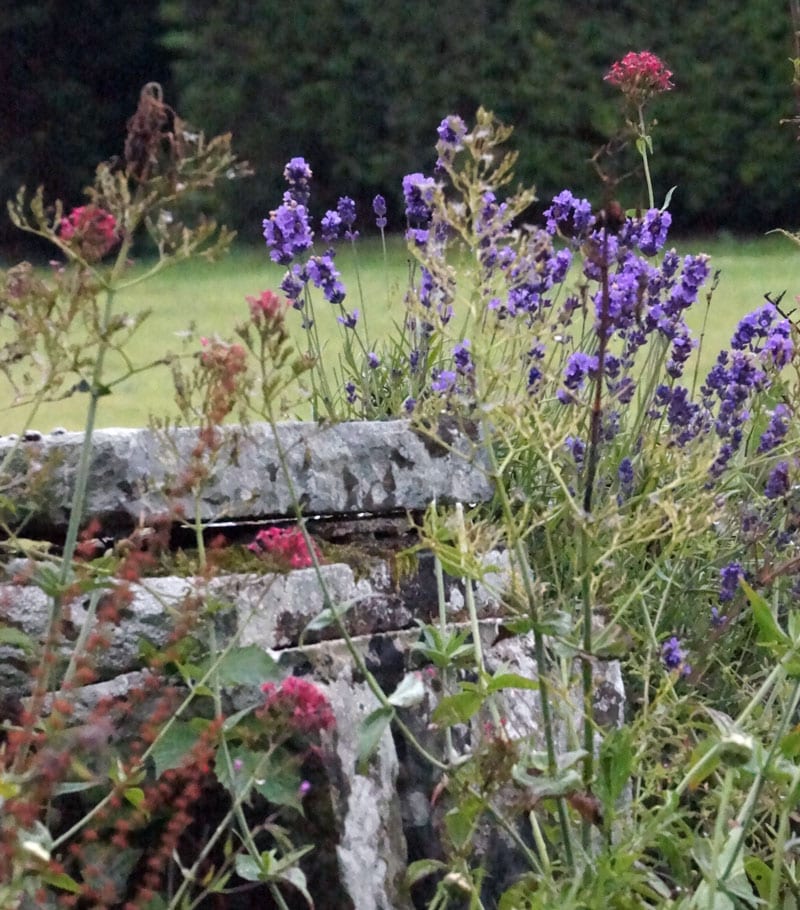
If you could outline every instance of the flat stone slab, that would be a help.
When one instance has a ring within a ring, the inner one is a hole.
[[[208,462],[209,476],[204,480],[199,508],[202,521],[276,517],[294,514],[292,493],[280,461],[282,449],[298,500],[305,514],[318,515],[398,512],[425,509],[434,498],[442,502],[480,502],[491,498],[492,490],[477,433],[444,417],[436,428],[424,430],[407,421],[279,424],[275,432],[268,424],[224,427],[221,447]],[[86,515],[102,519],[159,515],[176,509],[194,518],[195,498],[180,487],[199,441],[198,428],[178,428],[163,432],[146,429],[107,429],[94,432]],[[23,441],[0,438],[0,464],[5,463],[5,487],[35,489],[38,520],[62,526],[67,522],[83,433],[60,433]]]

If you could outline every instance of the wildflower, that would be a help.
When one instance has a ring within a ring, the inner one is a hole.
[[[374,352],[371,351],[367,353],[367,361],[369,368],[374,370],[379,366],[380,362],[378,355]]]
[[[310,228],[306,208],[292,199],[280,205],[277,209],[271,212],[269,218],[263,221],[263,234],[270,252],[270,258],[276,263],[287,265],[298,255],[310,247],[313,242],[313,233]]]
[[[303,157],[294,157],[285,166],[283,175],[289,186],[288,196],[299,205],[303,206],[307,205],[310,194],[310,182],[313,172]]]
[[[345,313],[342,315],[337,316],[337,321],[346,328],[351,329],[355,329],[359,315],[359,311],[356,307],[350,314]]]
[[[97,206],[89,205],[75,208],[60,223],[59,232],[63,240],[77,247],[86,260],[91,261],[100,260],[115,246],[119,239],[116,219],[112,214]]]
[[[439,140],[436,147],[439,154],[436,167],[440,169],[451,163],[458,152],[463,149],[463,140],[467,132],[466,126],[462,118],[456,115],[451,115],[442,120],[437,130]]]
[[[664,246],[672,219],[669,212],[656,209],[650,209],[645,214],[642,222],[637,244],[641,252],[646,256],[654,256]]]
[[[340,272],[335,268],[333,253],[329,252],[322,255],[310,257],[307,266],[308,274],[315,286],[322,289],[325,299],[332,303],[337,304],[342,302],[346,295],[346,289],[340,280]]]
[[[626,97],[636,106],[640,106],[653,95],[669,91],[675,87],[671,81],[672,73],[658,56],[648,51],[630,52],[620,60],[613,63],[603,80],[620,89]]]
[[[431,385],[432,390],[440,394],[444,394],[452,390],[456,382],[456,372],[448,370],[439,370],[434,372],[434,376]]]
[[[686,657],[686,653],[683,649],[679,640],[676,636],[673,636],[662,645],[662,660],[665,666],[669,670],[679,670],[682,675],[687,675],[691,670],[690,666],[685,662]]]
[[[579,351],[571,354],[568,359],[564,372],[564,380],[566,388],[574,391],[580,389],[587,377],[593,378],[596,376],[598,367],[598,359],[597,355],[590,355]]]
[[[790,489],[789,466],[788,461],[780,461],[769,474],[765,487],[765,495],[768,499],[772,500],[780,498],[786,495]]]
[[[337,211],[329,210],[325,214],[321,220],[320,225],[322,239],[327,243],[331,243],[339,238],[342,226],[342,220],[340,215]]]
[[[621,490],[628,493],[632,487],[634,479],[634,470],[632,462],[630,458],[626,456],[620,462],[618,469],[618,478]]]
[[[571,455],[576,465],[579,469],[583,466],[586,449],[585,443],[580,438],[569,435],[565,440],[564,445],[566,449]]]
[[[257,554],[268,554],[282,561],[289,568],[293,569],[306,568],[312,566],[314,562],[303,533],[298,528],[278,528],[273,526],[259,531],[252,542],[248,546],[249,550]],[[318,560],[322,557],[312,540],[313,551]]]
[[[413,413],[417,403],[415,398],[411,397],[407,397],[403,402],[403,407],[405,412],[409,414]]]
[[[372,205],[373,211],[376,216],[376,226],[382,231],[387,225],[386,213],[387,215],[387,210],[385,198],[379,194],[374,197]]]
[[[405,176],[402,181],[403,191],[406,207],[406,215],[409,225],[425,227],[429,225],[432,215],[432,207],[436,185],[434,178],[426,178],[422,173],[414,173]]]
[[[308,281],[308,273],[306,268],[298,264],[294,264],[286,272],[281,282],[280,288],[291,302],[294,309],[303,309],[303,302],[301,298],[305,287]]]
[[[358,232],[352,230],[356,219],[356,206],[354,201],[351,197],[344,196],[339,199],[337,205],[337,213],[345,230],[345,238],[348,240],[355,240],[358,236]]]
[[[469,339],[465,339],[454,347],[453,352],[453,357],[458,373],[465,375],[472,373],[474,370],[474,365],[471,358],[470,350],[470,343]]]
[[[775,448],[784,438],[788,430],[791,413],[789,408],[784,404],[778,402],[772,412],[767,427],[761,436],[758,448],[758,453],[765,453]]]
[[[302,733],[315,733],[330,729],[335,725],[335,719],[329,702],[317,686],[299,677],[291,676],[285,679],[278,688],[272,683],[264,683],[261,688],[266,697],[262,715],[273,715],[286,720],[293,729]]]
[[[582,236],[589,232],[596,222],[591,210],[591,204],[585,199],[577,199],[569,190],[565,190],[553,198],[551,205],[544,213],[546,220],[546,229],[549,234],[554,235],[559,231],[568,236]]]
[[[711,609],[711,623],[713,627],[720,628],[726,624],[728,620],[728,615],[721,615],[721,614],[718,608],[714,606]]]
[[[345,385],[345,393],[347,401],[350,405],[354,404],[357,399],[357,390],[355,385],[352,381],[348,381]]]
[[[724,603],[733,600],[735,594],[739,585],[739,578],[744,574],[741,564],[737,561],[733,561],[720,570],[720,582],[719,601]]]
[[[258,324],[262,321],[270,322],[282,319],[286,304],[287,303],[270,290],[265,290],[258,297],[250,296],[246,296],[246,300],[250,308],[251,316],[254,322]]]

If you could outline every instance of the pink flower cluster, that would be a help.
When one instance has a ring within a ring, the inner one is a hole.
[[[314,564],[302,532],[296,528],[283,528],[271,527],[259,531],[254,540],[248,547],[250,551],[260,554],[269,554],[277,558],[293,569],[310,567]],[[319,560],[322,556],[312,541],[315,554]]]
[[[254,323],[258,324],[262,322],[270,323],[282,320],[289,303],[270,290],[265,290],[258,297],[252,296],[246,296],[246,300],[250,308],[251,316]]]
[[[620,61],[616,61],[605,76],[604,80],[621,89],[624,95],[637,105],[644,103],[650,96],[671,90],[674,86],[670,80],[672,73],[658,56],[648,51],[629,52]]]
[[[287,720],[293,729],[302,733],[313,733],[334,728],[335,718],[330,705],[324,694],[314,684],[295,676],[290,676],[285,679],[278,688],[274,683],[264,683],[261,688],[266,697],[262,715],[273,715]]]
[[[59,229],[62,239],[76,244],[85,258],[90,261],[96,261],[103,258],[115,245],[119,239],[116,219],[112,214],[97,206],[89,205],[75,208],[61,220]]]

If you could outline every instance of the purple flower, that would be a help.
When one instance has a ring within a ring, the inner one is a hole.
[[[733,561],[720,570],[720,580],[719,601],[724,603],[733,600],[735,594],[739,586],[739,578],[744,574],[741,564],[737,561]]]
[[[386,214],[387,210],[385,198],[379,194],[374,197],[372,205],[373,211],[376,216],[376,226],[383,231],[387,224]]]
[[[404,198],[406,207],[406,216],[410,226],[427,227],[432,217],[432,207],[436,186],[435,179],[426,177],[420,173],[412,173],[404,177],[402,182]]]
[[[560,231],[568,236],[582,237],[594,226],[595,220],[591,210],[591,204],[585,199],[578,199],[568,190],[564,190],[553,199],[551,205],[544,213],[548,233],[554,234]]]
[[[328,210],[321,220],[320,225],[322,239],[327,243],[331,243],[339,238],[342,226],[342,219],[338,211]]]
[[[313,172],[303,157],[294,157],[285,166],[283,176],[289,186],[288,194],[291,200],[302,206],[307,204],[310,193],[310,182]]]
[[[768,499],[772,500],[780,498],[786,495],[790,489],[789,466],[788,461],[780,461],[769,474],[765,487],[765,495]]]
[[[778,403],[773,410],[767,427],[761,437],[758,448],[758,453],[764,453],[772,450],[783,440],[788,430],[789,425],[788,421],[791,416],[789,408],[784,404]]]
[[[412,414],[416,406],[416,399],[412,397],[407,397],[403,402],[403,407],[406,413]]]
[[[359,314],[359,310],[356,308],[349,314],[345,312],[341,315],[337,316],[337,321],[347,329],[355,329],[358,321]]]
[[[263,220],[263,233],[272,260],[277,263],[287,265],[298,255],[310,247],[313,242],[313,234],[310,229],[307,212],[303,205],[291,201],[285,202],[270,214],[270,218]]]
[[[567,389],[574,390],[580,389],[587,377],[592,378],[596,377],[598,366],[598,357],[595,355],[591,355],[579,351],[571,354],[568,359],[564,372],[564,382]]]
[[[464,375],[471,374],[474,370],[474,365],[471,358],[470,349],[470,343],[469,339],[465,339],[454,347],[453,352],[453,357],[458,373]]]
[[[577,467],[580,468],[583,466],[586,448],[585,444],[580,438],[569,435],[565,440],[564,446],[571,455]]]
[[[355,240],[358,236],[358,232],[352,230],[356,219],[356,205],[353,199],[347,196],[339,197],[337,205],[337,212],[345,229],[345,238],[348,240]]]
[[[328,252],[320,256],[311,256],[307,265],[308,275],[315,286],[322,289],[324,297],[330,302],[336,304],[341,303],[346,295],[346,289],[340,280],[340,274],[334,265],[332,252]]]
[[[456,372],[448,370],[439,370],[434,372],[433,380],[431,384],[432,390],[440,394],[444,394],[452,390],[456,382]]]
[[[304,288],[308,280],[308,273],[304,266],[294,264],[288,269],[283,278],[280,285],[282,291],[293,303],[294,309],[302,309],[303,305],[301,298]]]
[[[347,402],[350,404],[354,404],[357,399],[356,386],[352,381],[348,381],[345,385],[344,389],[346,394]]]
[[[379,366],[380,362],[379,358],[375,352],[371,351],[367,353],[367,363],[370,369],[375,369]]]
[[[721,615],[719,610],[716,606],[712,606],[711,611],[711,623],[713,627],[720,628],[727,623],[728,619],[727,615]]]
[[[662,660],[665,666],[669,670],[680,670],[683,675],[687,675],[691,668],[685,663],[686,653],[683,649],[679,640],[676,636],[673,636],[662,645]]]
[[[622,492],[629,493],[632,487],[634,479],[634,471],[632,462],[630,458],[626,456],[620,462],[618,468],[618,478]]]
[[[638,239],[638,245],[641,252],[646,256],[654,256],[665,244],[672,219],[669,212],[656,209],[650,209],[644,214]]]
[[[437,130],[439,140],[436,147],[439,155],[436,167],[440,169],[452,162],[455,156],[463,147],[463,140],[467,132],[467,128],[462,118],[456,115],[451,115],[442,120]]]
[[[466,125],[461,117],[457,115],[451,115],[442,120],[437,130],[439,141],[443,144],[458,150],[462,147],[462,143],[467,131]]]

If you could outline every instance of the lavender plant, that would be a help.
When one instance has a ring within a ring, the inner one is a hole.
[[[471,845],[486,817],[515,837],[517,820],[498,804],[498,775],[528,809],[533,841],[516,844],[531,870],[501,898],[500,907],[599,906],[741,906],[793,893],[793,871],[782,854],[791,825],[768,793],[791,783],[797,774],[788,728],[798,697],[791,681],[796,651],[794,634],[775,627],[774,614],[785,614],[797,582],[795,473],[796,327],[771,299],[742,321],[706,376],[697,375],[696,340],[685,321],[691,307],[710,307],[717,279],[706,254],[682,255],[668,245],[671,213],[654,207],[644,106],[653,94],[671,88],[671,74],[653,54],[628,55],[606,76],[637,109],[632,131],[644,164],[649,209],[625,213],[610,199],[599,208],[565,190],[545,207],[541,226],[529,216],[534,190],[511,191],[514,155],[503,150],[510,131],[481,109],[472,128],[453,115],[439,125],[436,172],[405,177],[406,237],[416,265],[405,301],[405,317],[389,355],[357,332],[360,313],[342,312],[340,324],[350,345],[344,376],[327,369],[325,406],[344,415],[369,393],[362,380],[388,360],[405,395],[368,399],[389,415],[410,415],[424,426],[442,411],[480,424],[497,493],[494,515],[513,563],[511,582],[503,592],[514,632],[533,636],[545,738],[510,739],[491,721],[497,685],[474,652],[476,679],[459,685],[451,675],[435,721],[448,730],[486,715],[490,725],[460,757],[449,744],[444,755],[450,849],[447,860],[422,861],[410,871],[411,880],[440,875],[431,908],[460,900],[482,907],[484,871]],[[622,655],[634,711],[621,730],[602,730],[594,719],[595,673],[605,658]],[[326,252],[327,272],[311,257],[306,265],[290,264],[283,287],[306,313],[313,284],[337,307],[347,298]],[[467,586],[486,581],[473,552],[453,545],[452,533],[439,521],[425,525],[423,541]],[[444,668],[463,661],[468,645],[441,626],[424,629],[421,650]],[[275,256],[277,209],[264,224],[268,245]],[[389,700],[370,722],[389,722],[396,714]],[[754,636],[781,661],[761,685],[773,657],[754,645]],[[326,243],[340,222],[330,213],[323,218]],[[569,681],[582,692],[577,727]],[[297,254],[310,248],[310,229],[304,228]],[[384,230],[385,208],[379,199],[375,209]]]

